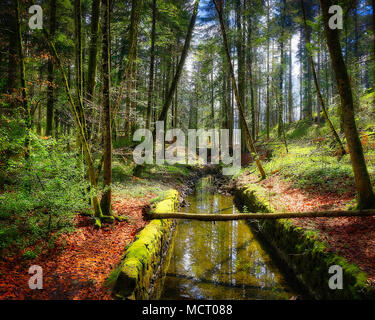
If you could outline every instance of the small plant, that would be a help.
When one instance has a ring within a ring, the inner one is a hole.
[[[26,251],[23,255],[23,259],[28,260],[32,260],[36,258],[37,256],[37,254],[33,251],[30,250]]]

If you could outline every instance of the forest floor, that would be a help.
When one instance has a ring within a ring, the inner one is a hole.
[[[0,299],[52,299],[56,300],[61,299],[96,299],[105,300],[112,299],[110,293],[105,285],[105,280],[111,272],[118,264],[124,252],[124,247],[133,240],[136,233],[147,224],[142,217],[142,208],[150,202],[154,195],[149,194],[140,199],[133,199],[125,198],[115,203],[114,207],[120,215],[125,215],[129,218],[129,222],[117,222],[111,225],[106,225],[98,230],[94,229],[91,218],[79,215],[75,219],[76,229],[73,233],[65,234],[60,237],[52,250],[48,250],[31,262],[24,260],[22,252],[4,259],[0,263],[0,272],[1,276],[0,287]],[[43,290],[30,290],[28,283],[30,276],[28,270],[31,264],[41,266],[43,270]]]
[[[34,259],[25,260],[24,252],[32,250],[40,243],[25,248],[14,254],[4,256],[0,262],[0,300],[6,299],[10,300],[29,299],[48,300],[52,299],[87,300],[95,299],[104,300],[112,299],[109,289],[106,285],[106,280],[110,274],[118,265],[124,253],[125,246],[133,241],[136,234],[146,226],[148,222],[143,219],[142,212],[143,207],[157,200],[170,188],[176,188],[186,193],[186,180],[189,172],[183,168],[165,167],[147,168],[143,170],[140,177],[119,174],[119,167],[115,170],[119,182],[114,189],[113,204],[112,209],[119,215],[128,217],[128,221],[105,225],[99,230],[95,229],[91,217],[78,215],[74,218],[75,230],[71,233],[67,233],[60,235],[54,244],[53,248],[48,248],[45,244],[45,250]],[[28,283],[31,276],[27,271],[31,265],[41,266],[43,270],[43,290],[30,290]],[[153,179],[149,176],[152,170]]]

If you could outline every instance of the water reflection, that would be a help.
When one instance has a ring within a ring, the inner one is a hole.
[[[257,241],[245,221],[206,222],[189,220],[182,220],[178,223],[174,241],[173,251],[162,294],[161,299],[288,299],[293,296],[293,292],[288,287],[283,277],[272,262],[270,258]],[[232,197],[210,192],[210,177],[200,180],[196,193],[188,198],[190,206],[181,211],[202,213],[213,212],[219,212],[223,214],[231,214],[236,212]]]

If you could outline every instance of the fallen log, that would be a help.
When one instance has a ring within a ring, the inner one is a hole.
[[[271,219],[300,218],[311,218],[324,217],[328,218],[343,217],[358,217],[375,216],[375,210],[358,210],[354,211],[329,211],[313,212],[273,213],[247,213],[225,214],[216,214],[204,213],[206,214],[192,213],[175,212],[165,213],[150,213],[146,216],[150,219],[187,219],[205,221],[219,221],[242,220]]]

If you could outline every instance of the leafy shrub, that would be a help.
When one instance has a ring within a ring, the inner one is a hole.
[[[13,244],[17,247],[25,247],[39,240],[48,240],[53,233],[73,230],[73,218],[78,212],[88,208],[90,195],[88,185],[84,177],[81,161],[72,154],[64,151],[64,147],[52,139],[45,140],[32,135],[31,143],[32,149],[31,155],[28,161],[22,165],[20,160],[18,164],[20,178],[16,185],[8,186],[3,194],[0,194],[0,249],[4,249]]]

